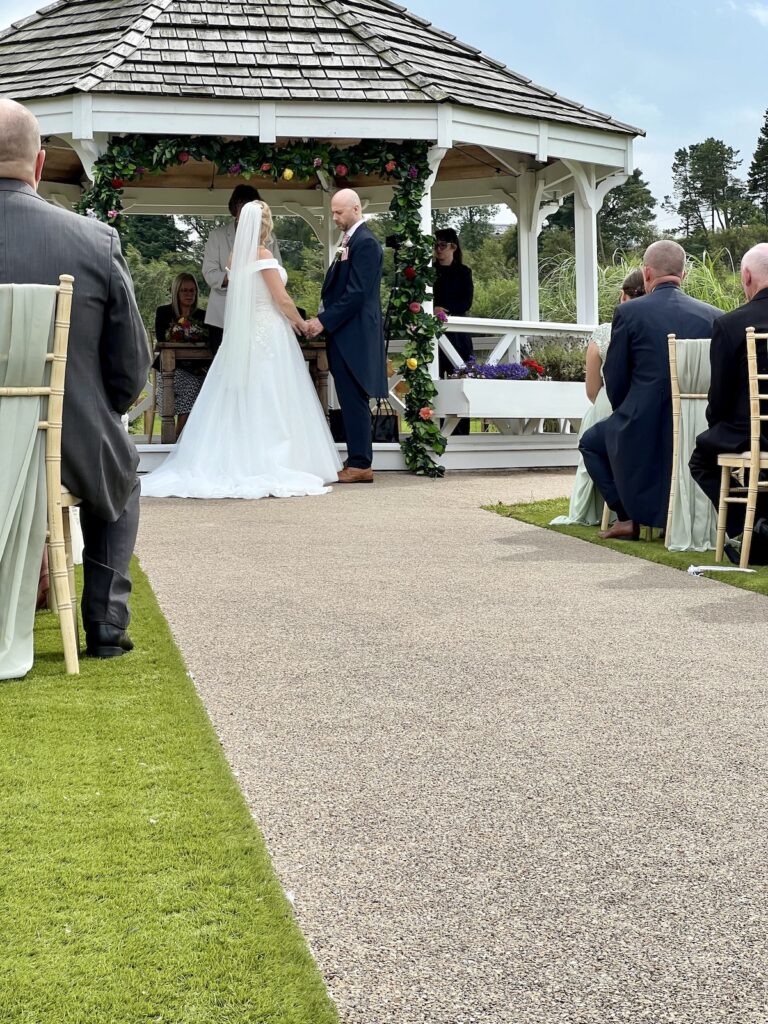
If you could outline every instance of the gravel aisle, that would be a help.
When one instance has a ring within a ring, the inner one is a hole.
[[[768,1019],[765,873],[766,599],[491,515],[480,504],[567,494],[569,472],[458,474],[437,482],[380,473],[374,486],[338,487],[327,497],[252,502],[143,501],[138,551],[268,845],[345,1024],[765,1023]]]

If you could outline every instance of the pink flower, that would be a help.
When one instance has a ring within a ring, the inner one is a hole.
[[[390,159],[385,165],[385,169],[389,174],[395,171],[397,167],[396,161]]]
[[[107,214],[107,215],[109,219],[114,219],[118,217],[119,213],[118,211],[114,209],[110,209]]]
[[[433,410],[427,406],[423,406],[419,411],[419,417],[424,421],[428,421],[432,418],[433,414]]]
[[[438,310],[435,314],[435,316],[439,321],[443,323],[447,322],[448,317],[446,313],[442,310]]]
[[[349,170],[347,166],[343,164],[338,164],[335,168],[336,175],[342,177],[347,176]]]
[[[420,303],[415,301],[410,303],[408,307],[410,312],[415,314],[421,312],[422,308]]]
[[[190,154],[186,151],[182,151],[178,154],[178,158],[181,163],[187,163],[190,158]]]
[[[321,157],[315,157],[313,161],[313,166],[314,168],[318,168],[322,167],[323,163],[323,161]]]
[[[269,162],[265,162],[263,163],[262,163],[260,168],[261,172],[266,173],[270,171],[271,169],[271,165]]]

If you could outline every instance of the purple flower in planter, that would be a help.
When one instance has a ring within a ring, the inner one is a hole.
[[[418,169],[414,166],[410,166],[408,172],[409,177],[412,179],[416,179],[418,176]]]
[[[240,173],[242,166],[240,163],[233,163],[228,169],[228,173],[232,175],[236,175]]]
[[[457,368],[451,376],[455,379],[467,378],[489,380],[525,380],[530,379],[528,368],[518,363],[500,364],[479,364],[472,356],[462,368]]]

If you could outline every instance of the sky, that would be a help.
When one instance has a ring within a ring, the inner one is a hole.
[[[404,0],[407,8],[541,85],[647,132],[645,138],[636,140],[634,160],[659,201],[671,191],[671,167],[675,150],[714,135],[739,151],[743,162],[740,172],[745,177],[768,105],[768,86],[759,87],[768,46],[768,3],[747,0],[647,0],[635,7],[594,0],[537,0],[529,4],[504,0]],[[42,6],[40,0],[0,0],[0,28]],[[672,228],[676,218],[657,209],[659,226]]]

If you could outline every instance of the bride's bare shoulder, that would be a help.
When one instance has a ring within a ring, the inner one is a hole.
[[[260,247],[258,253],[259,259],[261,260],[270,259],[274,259],[273,255],[269,249],[265,247]]]

